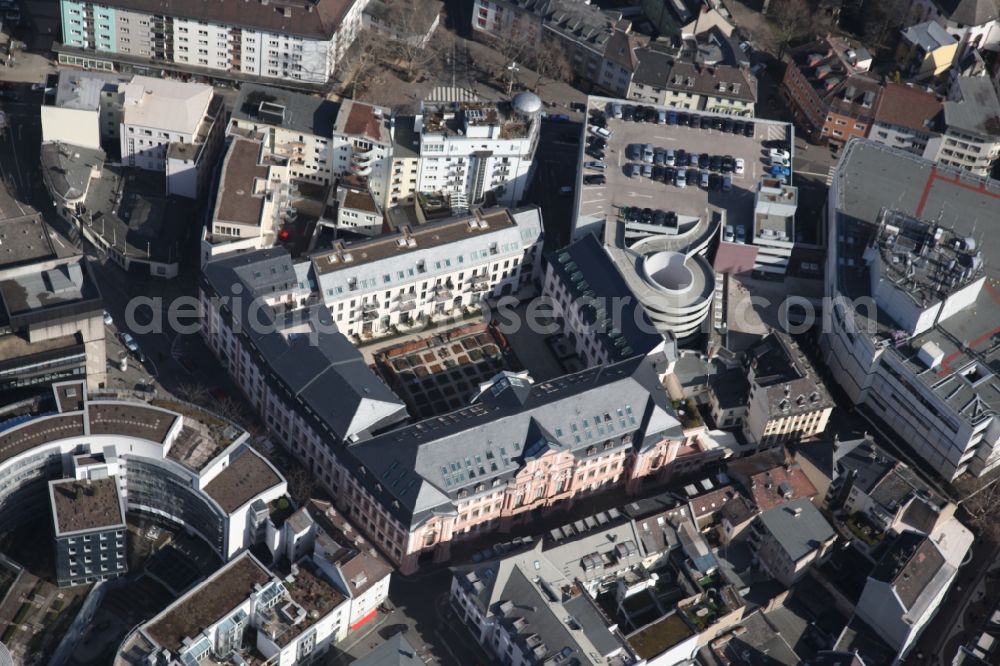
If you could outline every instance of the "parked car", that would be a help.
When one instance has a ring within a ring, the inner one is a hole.
[[[745,229],[744,225],[736,225],[735,235],[736,241],[740,243],[744,243],[746,239]]]
[[[623,108],[623,116],[622,116],[625,121],[632,121],[635,116],[635,107],[632,105],[624,105]]]
[[[693,128],[697,128],[701,126],[701,118],[696,114],[690,114],[688,121],[688,127]]]
[[[712,158],[707,154],[701,154],[698,158],[698,164],[699,168],[704,169],[708,169]]]
[[[607,166],[605,162],[601,161],[588,161],[584,163],[584,167],[590,169],[605,170]]]
[[[647,178],[651,178],[652,176],[653,165],[648,163],[642,165],[642,176]]]
[[[755,127],[753,121],[745,121],[743,125],[743,130],[742,132],[743,136],[752,138],[755,134]]]
[[[624,168],[625,175],[630,178],[637,176],[640,172],[640,165],[633,163],[627,163]]]
[[[678,169],[674,181],[674,186],[681,188],[686,188],[686,177],[684,169]]]
[[[773,176],[778,177],[783,177],[788,178],[791,174],[790,168],[776,164],[771,166],[769,173]]]
[[[642,158],[643,162],[652,163],[654,158],[654,147],[650,144],[645,144],[642,149]]]
[[[622,119],[622,105],[619,103],[611,103],[611,115],[616,119]]]
[[[727,175],[728,176],[723,176],[722,186],[722,190],[728,192],[732,190],[732,182],[731,177]]]
[[[662,181],[665,168],[660,165],[654,165],[652,168],[652,179],[658,181]]]
[[[595,135],[604,139],[609,139],[612,135],[611,131],[604,127],[591,127],[590,130]]]
[[[724,229],[723,236],[723,240],[727,242],[734,242],[735,238],[734,228],[733,225],[726,225]]]
[[[665,183],[672,183],[676,176],[676,169],[672,166],[668,166],[664,168],[663,181]]]
[[[702,188],[708,189],[709,185],[709,181],[710,175],[706,169],[705,171],[701,171],[700,178],[700,183]]]
[[[721,128],[723,132],[729,133],[733,133],[734,124],[734,120],[730,118],[726,118],[722,120],[722,124]]]
[[[111,314],[105,310],[103,313],[103,321],[105,325],[110,326],[113,324],[113,319]]]
[[[743,175],[745,172],[745,162],[743,158],[735,158],[734,166],[734,170],[737,175]]]
[[[717,172],[721,170],[722,162],[721,156],[717,155],[713,155],[710,160],[710,169]]]
[[[606,179],[605,175],[601,174],[592,174],[583,176],[583,183],[586,185],[602,185],[606,184]]]
[[[654,153],[653,164],[661,166],[666,163],[666,151],[661,148],[655,148]]]
[[[718,191],[722,186],[722,182],[723,178],[720,174],[712,173],[709,180],[709,189],[714,191]]]
[[[723,173],[730,173],[734,170],[735,166],[735,161],[732,155],[726,155],[722,157],[721,169]]]
[[[643,117],[645,122],[652,123],[656,123],[658,120],[658,113],[656,109],[652,107],[643,107]]]
[[[666,121],[668,125],[678,125],[678,119],[677,114],[675,111],[666,112]]]
[[[666,149],[665,154],[665,163],[670,166],[673,166],[675,163],[675,153],[674,149]]]
[[[705,129],[711,129],[713,120],[712,117],[706,116],[702,116],[700,120],[700,128],[704,130]]]
[[[130,333],[126,332],[123,332],[120,337],[123,344],[129,351],[134,353],[139,350],[138,344]]]
[[[781,160],[788,161],[791,157],[789,151],[779,148],[770,148],[768,155],[772,162],[776,160]]]
[[[689,118],[687,113],[683,112],[677,112],[678,124],[682,126],[687,126],[689,122]]]

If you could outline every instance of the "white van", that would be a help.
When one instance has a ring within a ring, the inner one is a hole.
[[[605,139],[609,139],[612,134],[608,129],[600,127],[591,126],[590,130],[592,133]]]

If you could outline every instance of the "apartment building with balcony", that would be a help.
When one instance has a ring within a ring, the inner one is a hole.
[[[373,239],[338,245],[334,250],[314,255],[311,260],[319,297],[329,309],[338,329],[346,335],[366,339],[389,333],[393,328],[405,329],[426,321],[459,314],[488,297],[515,293],[523,285],[538,278],[541,263],[542,227],[539,209],[533,207],[516,210],[500,209],[475,210],[471,213],[410,227]]]
[[[169,663],[203,663],[207,661],[243,661],[255,654],[263,656],[261,664],[294,666],[313,663],[334,644],[344,639],[348,632],[347,614],[349,605],[344,596],[324,574],[315,556],[302,558],[283,571],[271,571],[250,553],[245,553],[224,566],[174,602],[159,614],[138,626],[127,635],[115,657],[114,666],[135,666],[165,659]]]
[[[352,176],[363,179],[382,207],[390,190],[390,167],[393,153],[392,118],[388,109],[350,100],[335,102],[323,97],[256,84],[244,84],[234,105],[229,132],[261,136],[269,151],[288,160],[290,177],[324,185],[332,184],[339,177]]]
[[[108,476],[107,466],[82,464],[74,470],[74,478],[50,481],[48,490],[51,504],[56,556],[56,581],[61,586],[72,586],[115,578],[127,573],[125,507],[119,488],[119,480],[114,476]]]
[[[978,176],[989,176],[993,166],[1000,154],[1000,100],[993,82],[987,77],[970,77],[962,76],[955,80],[944,103],[944,130],[936,154],[931,150],[925,151],[924,156],[946,165],[969,171]]]
[[[197,74],[239,79],[245,77],[282,80],[305,84],[326,84],[360,29],[365,2],[330,0],[286,0],[277,4],[262,0],[219,0],[211,2],[164,5],[154,0],[116,0],[98,3],[87,0],[60,0],[63,45],[59,46],[60,63],[105,69],[151,64],[183,74]]]
[[[425,103],[415,120],[414,131],[420,138],[420,170],[416,191],[448,193],[458,203],[466,205],[515,205],[523,199],[529,181],[540,130],[541,100],[533,93],[521,93],[510,103],[464,103],[457,107]]]
[[[217,257],[232,253],[267,248],[275,244],[279,228],[288,212],[287,206],[290,198],[289,159],[272,155],[261,140],[235,136],[229,143],[223,161],[210,225],[203,229],[201,243],[201,266]]]

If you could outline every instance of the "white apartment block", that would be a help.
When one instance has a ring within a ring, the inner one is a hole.
[[[261,140],[234,137],[229,144],[223,162],[210,225],[203,230],[201,242],[201,266],[214,258],[234,252],[262,249],[273,246],[283,216],[288,214],[287,205],[290,193],[288,160],[271,156]]]
[[[404,329],[431,320],[460,314],[468,307],[475,307],[486,296],[514,293],[527,281],[538,277],[542,237],[541,217],[537,207],[518,210],[476,210],[471,214],[428,223],[379,238],[338,246],[335,250],[312,257],[313,272],[321,298],[333,316],[337,327],[342,333],[365,339],[387,334],[394,328]]]
[[[178,65],[181,71],[220,72],[238,77],[243,75],[320,84],[326,83],[361,28],[365,1],[315,0],[286,0],[273,4],[266,0],[217,0],[187,4],[175,11],[155,0],[112,0],[100,3],[80,0],[61,0],[61,9],[64,46],[73,48],[73,53],[60,53],[60,60],[67,64],[108,66],[98,61],[104,55],[113,64],[116,55]],[[80,51],[86,52],[93,62],[76,55]]]
[[[441,192],[451,195],[458,202],[464,201],[471,205],[484,203],[489,192],[495,195],[497,205],[513,206],[522,199],[528,184],[539,133],[538,113],[541,108],[541,100],[532,93],[520,93],[512,103],[463,103],[457,107],[425,105],[415,122],[414,131],[420,136],[420,170],[417,190],[423,192]]]
[[[388,109],[349,100],[334,102],[321,97],[253,84],[244,84],[234,107],[230,123],[230,133],[236,130],[261,136],[266,145],[274,154],[288,158],[290,177],[327,185],[342,176],[356,176],[364,179],[378,202],[383,205],[389,191],[392,149],[391,118]]]
[[[218,121],[222,111],[222,101],[208,85],[160,79],[136,75],[131,81],[121,87],[120,149],[124,165],[145,170],[165,172],[168,194],[195,198],[203,190],[222,136],[222,126]]]

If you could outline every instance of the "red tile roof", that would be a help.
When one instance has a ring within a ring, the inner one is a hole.
[[[817,490],[796,463],[783,466],[777,466],[750,476],[750,493],[759,510],[763,512],[790,501],[803,498],[812,498],[817,494]]]
[[[926,132],[930,131],[926,123],[940,114],[943,108],[942,102],[934,93],[926,91],[918,87],[896,83],[891,83],[886,85],[882,92],[875,114],[876,121]]]

